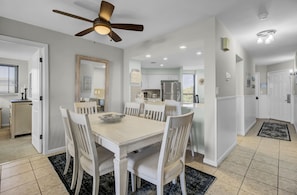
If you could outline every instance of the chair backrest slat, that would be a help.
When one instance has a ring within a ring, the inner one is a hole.
[[[89,121],[87,114],[82,114],[69,111],[70,117],[70,121],[71,127],[75,133],[75,138],[77,139],[78,149],[79,154],[80,158],[85,158],[85,159],[93,161],[92,165],[94,170],[98,167],[98,158],[95,144]]]
[[[96,114],[97,112],[97,103],[95,101],[92,101],[88,102],[75,102],[74,105],[74,109],[76,113],[87,114]]]
[[[192,126],[192,122],[194,113],[193,112],[189,112],[189,113],[183,115],[175,116],[169,116],[166,121],[166,124],[162,142],[160,153],[158,168],[158,173],[164,173],[163,171],[172,164],[181,162],[185,164],[184,160],[185,158],[185,153],[189,137],[190,131]]]
[[[165,105],[153,104],[145,104],[144,109],[144,118],[160,121],[164,121],[165,113]]]
[[[141,104],[136,102],[126,102],[125,105],[124,110],[124,114],[135,116],[139,116],[140,112],[140,108]]]

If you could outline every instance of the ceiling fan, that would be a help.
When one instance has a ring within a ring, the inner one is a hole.
[[[102,1],[98,15],[99,17],[95,18],[97,19],[92,20],[79,16],[65,12],[57,10],[54,9],[53,12],[67,16],[85,21],[92,23],[93,23],[93,26],[78,33],[74,35],[77,36],[83,36],[93,31],[95,31],[100,34],[103,35],[109,35],[109,36],[113,41],[118,42],[122,40],[120,36],[111,29],[113,28],[125,30],[139,31],[143,31],[143,25],[133,24],[128,24],[130,23],[125,24],[121,23],[110,23],[110,19],[112,15],[115,6],[109,3],[110,2]]]

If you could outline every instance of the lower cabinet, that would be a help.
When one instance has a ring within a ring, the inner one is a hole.
[[[16,101],[11,103],[10,112],[10,126],[11,138],[15,138],[16,135],[30,134],[32,129],[32,102],[30,101]]]

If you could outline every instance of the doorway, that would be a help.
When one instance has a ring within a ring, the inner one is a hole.
[[[37,62],[40,68],[38,71],[38,78],[40,78],[39,82],[40,86],[36,87],[32,86],[36,92],[38,90],[39,107],[37,114],[32,115],[32,145],[34,145],[35,149],[40,153],[46,154],[48,150],[47,145],[48,123],[48,45],[46,44],[20,39],[14,38],[7,36],[0,35],[0,45],[10,43],[13,48],[7,48],[0,47],[0,51],[7,56],[6,58],[11,58],[12,55],[15,55],[20,48],[37,48],[35,53],[35,57],[31,56],[35,61],[35,65]],[[14,52],[16,53],[10,55],[9,52]],[[32,68],[31,66],[31,73],[34,72]],[[38,139],[33,139],[33,137],[38,137]],[[2,55],[0,57],[4,58],[6,57]]]
[[[268,74],[268,88],[269,108],[270,118],[283,121],[291,122],[291,111],[292,107],[291,100],[292,95],[291,92],[291,81],[290,77],[289,70],[282,70],[284,71],[280,71],[270,72]]]

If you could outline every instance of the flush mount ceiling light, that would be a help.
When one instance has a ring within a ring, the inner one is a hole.
[[[274,41],[274,36],[276,32],[276,30],[272,29],[268,30],[262,31],[258,33],[257,34],[257,38],[258,36],[257,43],[259,44],[263,44],[261,43],[268,44],[269,44]]]

